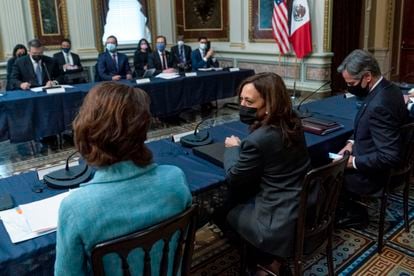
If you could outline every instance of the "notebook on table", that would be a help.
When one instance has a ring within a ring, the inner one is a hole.
[[[221,143],[215,143],[197,147],[192,148],[194,155],[195,155],[212,163],[218,166],[224,168],[223,163],[225,147],[223,142],[219,142]]]
[[[304,131],[318,135],[325,135],[340,129],[344,127],[343,125],[339,123],[334,121],[321,118],[307,117],[309,118],[306,118],[302,119],[302,124]]]

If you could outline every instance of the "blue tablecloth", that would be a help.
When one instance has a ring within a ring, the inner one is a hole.
[[[28,274],[52,275],[53,271],[56,237],[55,233],[50,234],[17,244],[12,244],[2,224],[0,224],[0,275],[23,275]],[[180,167],[185,173],[191,191],[196,195],[220,185],[225,181],[223,169],[212,164],[192,154],[191,149],[184,148],[168,139],[147,143],[153,153],[155,162],[161,164],[171,164]],[[345,99],[341,97],[334,97],[307,105],[306,107],[317,116],[327,116],[343,124],[344,128],[324,136],[319,136],[309,133],[305,133],[307,145],[313,160],[323,159],[329,151],[336,151],[343,146],[346,140],[352,134],[352,118],[356,113],[355,101],[351,99]],[[12,194],[17,205],[30,202],[55,195],[61,191],[46,189],[41,193],[32,192],[32,187],[40,183],[35,172],[30,172],[8,178],[0,179],[0,191]],[[232,135],[243,137],[248,134],[247,126],[237,121],[214,127],[209,130],[215,142],[224,141],[225,137]]]
[[[0,141],[9,140],[13,143],[35,140],[71,129],[71,124],[86,94],[96,83],[78,84],[69,89],[65,93],[49,94],[45,92],[19,91],[9,91],[4,95],[0,97]],[[138,84],[134,81],[120,81],[125,84],[138,87],[147,92],[151,100],[151,112],[153,116],[162,117],[174,115],[187,108],[218,99],[234,96],[236,88],[243,79],[254,74],[254,70],[241,70],[236,72],[221,71],[213,72],[198,72],[197,77],[186,77],[182,76],[174,79],[168,80],[153,78],[150,83]]]

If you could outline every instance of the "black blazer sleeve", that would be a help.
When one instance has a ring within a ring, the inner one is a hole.
[[[230,185],[235,186],[244,185],[252,183],[259,183],[260,177],[260,172],[262,171],[263,167],[262,155],[257,145],[252,141],[248,139],[242,141],[240,147],[234,147],[226,148],[224,158],[224,166],[226,174],[226,177]]]

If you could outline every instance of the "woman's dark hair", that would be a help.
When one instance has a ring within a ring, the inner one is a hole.
[[[122,161],[131,160],[137,165],[142,166],[149,165],[152,161],[152,153],[144,143],[147,137],[147,132],[149,128],[151,115],[149,111],[149,97],[144,91],[138,88],[133,88],[126,85],[113,82],[104,82],[93,87],[87,95],[73,124],[75,146],[88,164],[94,165],[99,167],[106,166]]]
[[[13,57],[16,58],[16,54],[18,50],[23,49],[25,50],[25,55],[27,55],[27,48],[22,44],[18,44],[14,47],[13,52]]]
[[[141,48],[141,46],[140,46],[142,42],[146,42],[147,46],[148,44],[147,52],[150,53],[152,52],[152,50],[148,41],[144,38],[143,38],[139,40],[137,47],[137,51],[140,52]]]
[[[279,75],[272,73],[259,73],[244,80],[239,87],[238,92],[239,97],[245,85],[251,83],[259,93],[263,99],[265,103],[267,115],[265,116],[263,120],[256,123],[251,126],[253,130],[258,128],[263,125],[268,125],[280,127],[282,132],[282,137],[285,145],[290,146],[296,143],[300,140],[301,129],[301,122],[297,115],[293,110],[291,100],[283,80]]]

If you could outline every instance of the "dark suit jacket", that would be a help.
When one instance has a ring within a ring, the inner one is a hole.
[[[113,75],[120,75],[124,80],[127,74],[131,74],[131,72],[129,64],[128,57],[124,54],[117,52],[118,62],[118,66],[113,62],[112,55],[107,51],[106,51],[98,56],[97,67],[97,71],[99,78],[99,80],[103,80],[107,81],[112,80]]]
[[[192,51],[191,47],[187,45],[183,45],[184,54],[185,58],[186,71],[191,71],[191,66],[192,64],[191,59],[191,55]],[[180,63],[179,53],[179,49],[178,45],[176,45],[171,48],[171,53],[173,57],[174,61],[173,63],[177,65]]]
[[[146,64],[148,69],[148,63],[149,55],[152,53],[146,52],[142,52],[138,50],[136,50],[134,54],[134,64],[135,72],[134,70],[135,77],[142,77],[145,71],[144,66],[145,68]]]
[[[13,88],[11,81],[11,78],[13,66],[17,58],[13,57],[7,61],[7,81],[6,90],[12,90]]]
[[[58,82],[62,82],[62,78],[59,72],[58,66],[53,58],[47,56],[43,56],[42,59],[43,68],[42,69],[43,79],[42,83],[38,83],[35,74],[32,62],[29,55],[27,55],[16,60],[12,69],[11,82],[13,89],[20,89],[20,84],[24,82],[30,82],[32,87],[44,86],[49,80],[48,72],[51,80],[57,80]],[[48,69],[46,71],[44,66]]]
[[[212,57],[211,59],[211,57],[207,59],[207,62],[203,60],[199,49],[196,49],[192,51],[191,59],[192,61],[192,69],[193,71],[197,71],[200,68],[206,68],[215,67],[219,67],[219,64],[217,60],[214,62]]]
[[[73,60],[73,65],[77,65],[79,68],[79,69],[67,71],[65,72],[63,69],[63,65],[67,64],[66,63],[64,56],[65,55],[61,52],[58,52],[54,54],[53,57],[57,62],[59,66],[59,71],[60,69],[61,74],[68,73],[80,72],[83,71],[83,68],[80,61],[79,55],[78,55],[74,53],[70,52],[71,55]]]
[[[302,179],[310,168],[310,161],[305,143],[303,132],[301,134],[301,142],[289,148],[283,145],[281,129],[269,126],[262,126],[253,132],[241,143],[240,147],[231,147],[225,149],[224,164],[227,179],[230,187],[229,194],[235,194],[240,197],[232,200],[243,201],[230,211],[227,217],[229,223],[241,236],[257,248],[263,251],[282,257],[292,256],[294,246],[294,241]]]
[[[156,70],[156,74],[158,74],[162,72],[162,65],[161,60],[159,54],[157,50],[155,50],[149,55],[148,60],[148,68],[155,68]],[[167,63],[169,68],[173,68],[175,67],[173,58],[169,51],[165,50],[166,60],[167,58]]]
[[[388,169],[397,166],[400,161],[400,133],[399,129],[408,119],[408,112],[401,92],[399,88],[387,80],[383,79],[367,96],[359,110],[355,118],[353,140],[354,138],[353,153],[355,159],[356,171],[350,170],[345,177],[345,188],[352,192],[360,194],[373,194],[380,190],[383,186],[386,179]]]

